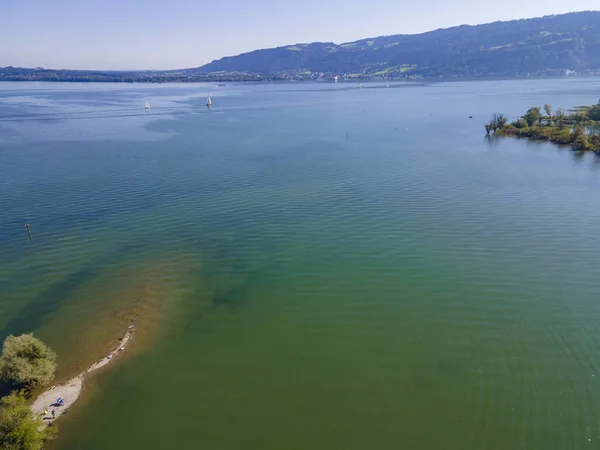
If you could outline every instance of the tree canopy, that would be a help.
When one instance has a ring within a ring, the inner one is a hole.
[[[56,368],[56,361],[57,357],[56,353],[52,350],[43,342],[32,335],[34,334],[26,334],[18,336],[9,336],[5,339],[0,357],[0,379],[11,384],[31,390],[34,386],[47,384],[53,379]]]
[[[531,107],[523,117],[529,126],[533,126],[541,117],[540,108],[538,107]]]
[[[490,134],[490,132],[494,131],[494,132],[499,129],[501,129],[507,124],[508,120],[503,114],[495,113],[494,113],[492,117],[490,122],[485,126],[487,134]]]
[[[600,104],[598,104],[594,106],[588,111],[588,116],[590,120],[599,121],[600,121]]]
[[[24,396],[14,392],[0,400],[0,448],[4,450],[39,450],[43,448],[43,443],[54,434],[55,430],[48,427],[41,429],[42,422],[39,418],[35,417],[30,409],[27,405]]]

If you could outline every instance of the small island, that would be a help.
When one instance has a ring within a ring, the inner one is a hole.
[[[600,155],[600,103],[593,106],[580,106],[575,108],[567,114],[561,107],[553,111],[551,106],[547,104],[543,108],[537,107],[532,107],[520,118],[514,122],[508,124],[508,120],[503,114],[495,113],[489,123],[485,125],[487,135],[526,137],[533,140],[548,141],[561,145],[570,145],[575,151],[590,151]]]

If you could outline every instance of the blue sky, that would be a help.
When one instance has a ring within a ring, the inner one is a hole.
[[[196,67],[218,58],[256,49],[303,42],[320,41],[346,42],[362,38],[401,33],[413,33],[462,24],[474,24],[575,11],[599,9],[599,0],[507,0],[497,1],[465,0],[422,0],[410,2],[399,0],[169,0],[0,0],[0,66],[8,65],[30,67],[100,69],[162,69]]]

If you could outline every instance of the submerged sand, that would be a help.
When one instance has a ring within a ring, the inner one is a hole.
[[[30,409],[39,417],[43,417],[46,425],[52,422],[52,409],[57,419],[63,414],[81,397],[86,377],[113,362],[126,347],[129,353],[147,349],[154,343],[158,342],[166,326],[163,317],[174,314],[173,302],[182,296],[172,292],[173,285],[179,286],[192,270],[200,268],[199,256],[188,254],[169,253],[141,262],[132,262],[124,269],[119,267],[99,275],[72,294],[77,298],[85,298],[85,302],[75,301],[69,303],[66,311],[59,311],[46,325],[43,331],[48,337],[72,340],[68,347],[69,355],[59,368],[57,376],[66,381],[48,388],[37,397]],[[64,398],[64,406],[56,406],[57,398]],[[114,336],[124,336],[115,343]],[[121,334],[125,328],[129,331],[125,335]],[[104,354],[101,359],[95,359]]]
[[[119,340],[118,346],[106,356],[73,378],[64,383],[50,387],[37,397],[31,407],[33,413],[43,418],[45,424],[49,423],[68,411],[69,408],[74,404],[81,394],[84,380],[86,375],[99,369],[113,362],[120,353],[124,351],[133,336],[133,329],[125,334],[123,338]],[[61,406],[56,404],[57,398],[62,398],[65,403]],[[55,418],[52,417],[51,411],[55,410]],[[48,410],[48,414],[44,413]]]

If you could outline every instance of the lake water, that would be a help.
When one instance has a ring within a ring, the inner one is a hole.
[[[512,139],[485,139],[483,125],[496,110],[514,119],[532,105],[572,106],[595,103],[600,93],[599,79],[563,79],[403,85],[353,84],[227,85],[0,84],[0,329],[4,335],[32,331],[60,353],[59,380],[76,373],[104,354],[132,322],[139,331],[127,355],[86,383],[85,396],[60,423],[60,437],[49,446],[53,449],[299,449],[591,449],[600,447],[600,195],[600,160],[548,144]],[[209,112],[204,104],[209,93],[215,106]],[[24,224],[31,224],[32,238],[29,242]]]

